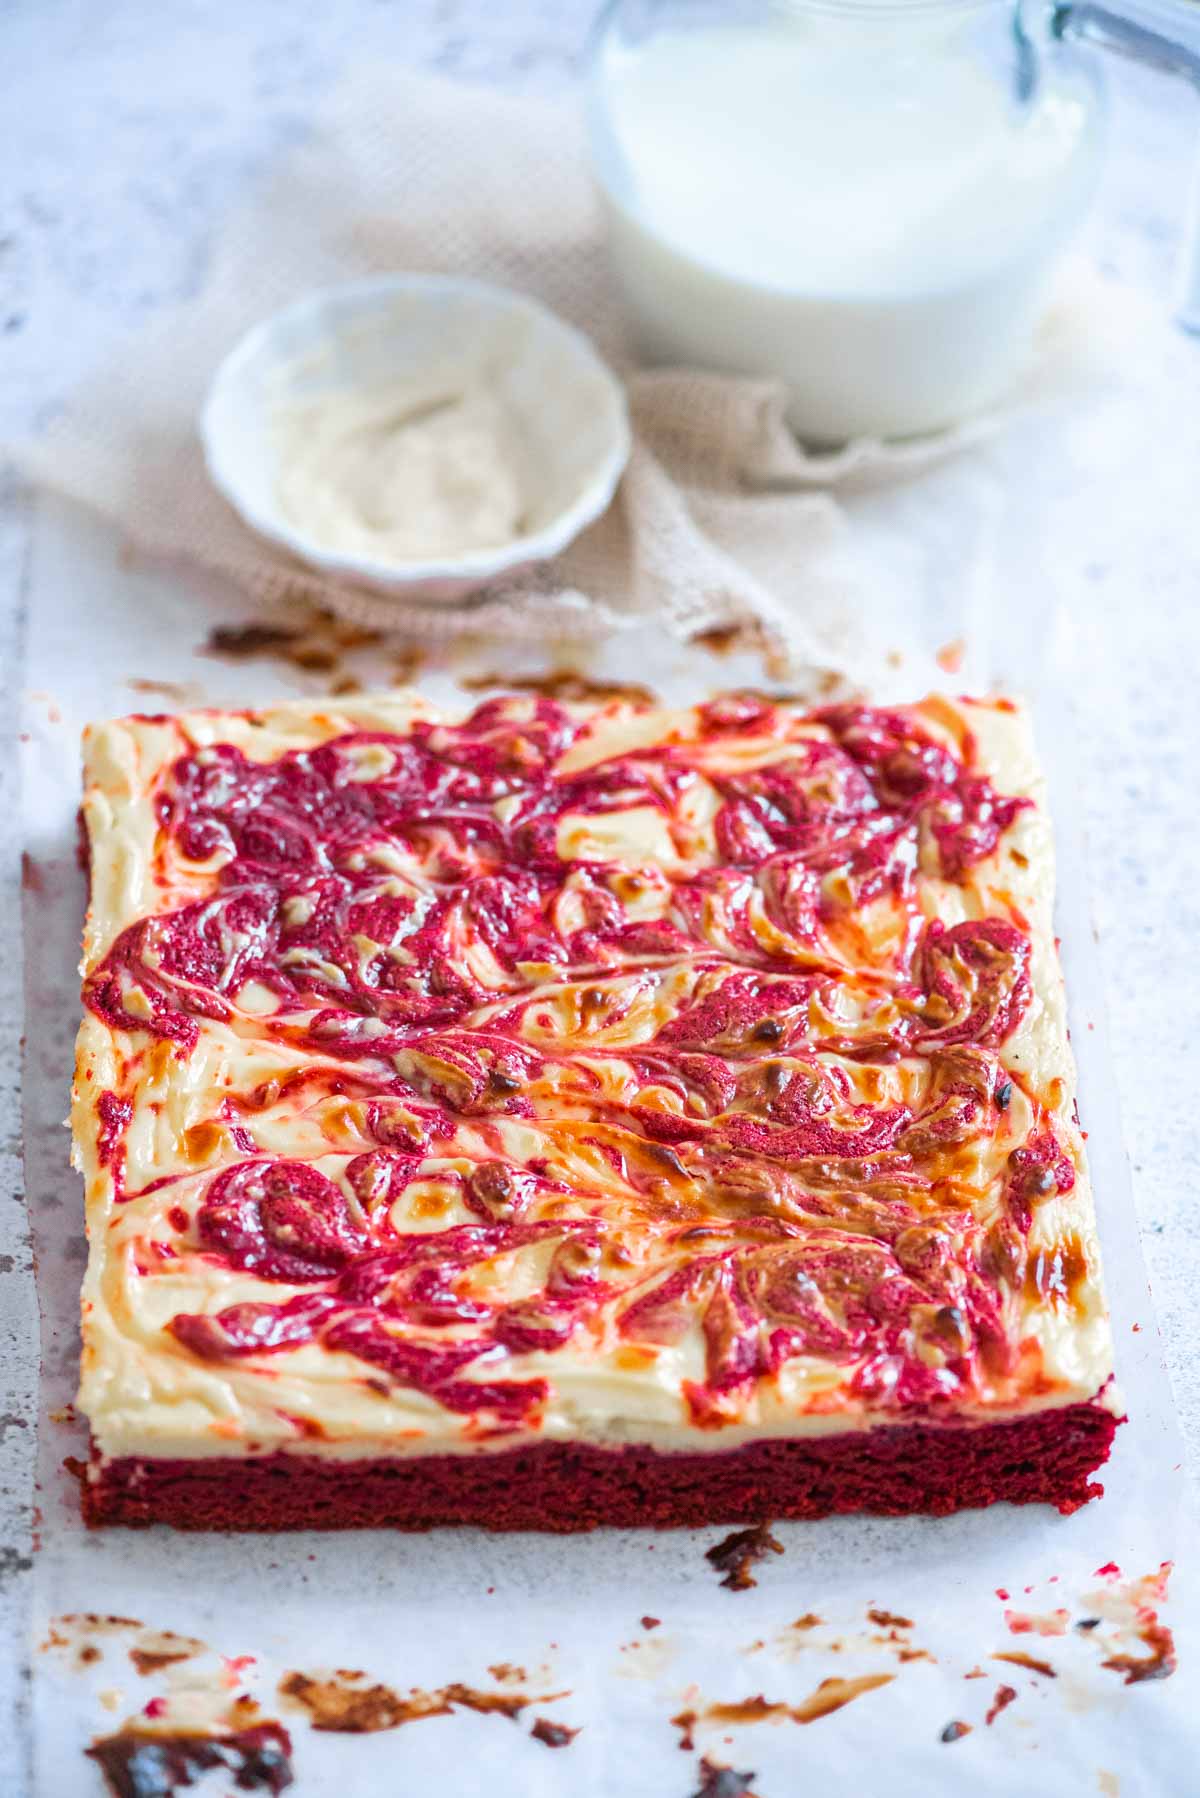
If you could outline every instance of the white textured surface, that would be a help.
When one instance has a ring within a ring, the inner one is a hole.
[[[0,435],[41,419],[82,368],[156,308],[191,291],[227,200],[274,148],[302,129],[306,111],[340,66],[359,59],[425,63],[452,74],[549,85],[566,76],[586,30],[587,6],[412,0],[401,9],[348,0],[334,9],[303,0],[154,9],[126,0],[99,8],[82,0],[31,0],[5,9],[0,77],[7,185],[0,197]],[[1193,822],[1200,716],[1192,691],[1200,653],[1200,538],[1195,511],[1200,443],[1194,395],[1200,387],[1200,347],[1178,344],[1178,385],[1147,409],[1138,442],[1117,445],[1083,427],[1067,461],[1044,468],[1032,430],[1022,486],[1029,519],[1028,587],[991,600],[996,626],[1035,631],[1047,591],[1072,600],[1077,627],[1079,748],[1084,781],[1115,1057],[1139,1214],[1192,1468],[1200,1462],[1200,1380],[1195,1363],[1195,1292],[1200,1282],[1200,1213],[1191,1197],[1200,1172],[1200,1117],[1193,1098],[1192,1021],[1200,996],[1194,945],[1200,928],[1200,840]],[[0,541],[0,697],[5,702],[0,775],[0,1235],[0,1378],[0,1576],[5,1577],[0,1625],[8,1644],[23,1641],[24,1572],[29,1565],[35,1320],[23,1218],[17,1099],[20,965],[16,918],[11,689],[18,685],[27,527],[23,510],[8,491]],[[1112,155],[1090,241],[1103,265],[1167,303],[1196,130],[1192,96],[1120,70]],[[4,1699],[20,1704],[24,1689],[14,1657],[3,1658]],[[6,1791],[26,1789],[19,1765],[6,1750]]]

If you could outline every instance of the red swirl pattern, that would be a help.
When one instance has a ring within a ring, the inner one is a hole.
[[[1030,934],[1015,911],[945,924],[921,906],[923,882],[953,886],[999,849],[1027,800],[1000,795],[973,765],[970,739],[951,747],[919,713],[844,706],[807,714],[733,695],[700,709],[699,726],[599,760],[562,760],[587,740],[589,718],[546,700],[489,700],[458,725],[416,721],[405,734],[355,733],[258,762],[227,741],[181,755],[156,791],[161,855],[204,886],[203,895],[125,929],[84,986],[87,1005],[136,1045],[153,1038],[186,1061],[208,1021],[288,1051],[306,1107],[336,1095],[358,1106],[358,1145],[331,1140],[321,1166],[263,1154],[255,1120],[274,1094],[229,1090],[219,1112],[242,1156],[210,1176],[195,1211],[173,1207],[181,1247],[263,1282],[264,1297],[172,1321],[177,1342],[208,1361],[273,1355],[312,1343],[492,1428],[534,1423],[551,1384],[554,1353],[570,1340],[654,1353],[697,1338],[703,1367],[683,1387],[695,1423],[716,1428],[798,1356],[830,1362],[866,1405],[903,1411],[948,1405],[1014,1365],[1010,1306],[1036,1204],[1070,1188],[1074,1169],[1033,1093],[999,1196],[978,1184],[978,1151],[1011,1131],[1013,1078],[1001,1055],[1031,1006]],[[573,829],[636,812],[657,817],[676,855],[573,851]],[[106,1096],[104,1153],[115,1158],[127,1115]]]

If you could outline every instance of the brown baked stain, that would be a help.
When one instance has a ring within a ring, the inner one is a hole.
[[[991,1659],[1022,1667],[1044,1677],[1057,1678],[1057,1671],[1048,1661],[1019,1650],[994,1652]]]
[[[682,1710],[670,1719],[673,1726],[681,1730],[681,1748],[694,1746],[694,1728],[699,1723],[730,1727],[769,1721],[789,1720],[800,1725],[807,1725],[843,1708],[862,1696],[893,1681],[897,1675],[884,1673],[845,1678],[831,1677],[822,1680],[813,1692],[798,1704],[769,1700],[761,1694],[734,1702],[713,1702],[702,1707]]]
[[[545,698],[570,703],[597,703],[614,700],[621,700],[639,706],[653,706],[659,703],[658,696],[652,689],[641,683],[592,677],[571,668],[561,668],[539,675],[518,675],[488,673],[462,678],[460,683],[465,690],[473,692],[496,688],[517,692],[533,693]]]
[[[822,1680],[812,1695],[798,1706],[792,1706],[788,1714],[794,1722],[807,1724],[843,1708],[861,1696],[891,1682],[896,1675],[886,1673],[845,1678],[832,1677]]]
[[[1031,1250],[1027,1263],[1024,1284],[1025,1296],[1032,1303],[1050,1304],[1056,1307],[1073,1308],[1078,1304],[1079,1290],[1088,1277],[1089,1269],[1087,1254],[1077,1236],[1069,1235],[1050,1247],[1041,1247]]]
[[[764,1522],[746,1529],[734,1532],[705,1552],[705,1559],[724,1576],[720,1583],[725,1588],[736,1591],[750,1589],[758,1584],[750,1569],[770,1553],[784,1554],[783,1545],[771,1534],[769,1522]]]
[[[727,656],[740,651],[759,652],[763,644],[763,629],[758,623],[744,622],[708,627],[694,633],[688,638],[688,642],[718,656]]]
[[[650,1167],[669,1179],[680,1179],[689,1180],[691,1177],[676,1151],[668,1145],[652,1141],[648,1141],[639,1146],[641,1160]]]
[[[286,653],[303,635],[297,627],[268,624],[253,621],[240,625],[215,626],[204,643],[204,652],[210,655],[237,661]]]
[[[741,654],[756,656],[763,665],[763,671],[770,680],[778,680],[788,673],[788,657],[756,619],[744,619],[738,624],[712,624],[702,631],[694,631],[687,641],[698,649],[707,649],[712,656],[734,656]],[[826,676],[821,675],[818,690],[826,689]],[[838,676],[833,676],[833,683],[838,684]],[[780,698],[778,693],[771,698]]]
[[[803,1632],[823,1625],[824,1619],[815,1613],[809,1612],[795,1619],[788,1627],[793,1630]]]
[[[758,656],[766,677],[774,681],[785,679],[795,672],[787,651],[778,640],[757,621],[742,622],[708,627],[692,634],[687,640],[690,644],[705,650],[714,656],[726,657],[739,652]],[[805,696],[805,703],[814,703],[821,698],[848,691],[845,677],[832,669],[812,670],[812,693]],[[785,697],[775,693],[772,698]]]
[[[305,1709],[314,1730],[344,1733],[371,1733],[396,1727],[414,1718],[449,1710],[448,1704],[437,1705],[432,1695],[415,1693],[406,1700],[383,1684],[357,1684],[358,1676],[344,1670],[330,1678],[318,1679],[298,1671],[289,1672],[279,1681],[278,1691],[281,1699],[294,1701]]]
[[[200,1639],[172,1631],[155,1629],[131,1618],[83,1613],[66,1615],[55,1621],[69,1631],[83,1633],[86,1638],[136,1632],[136,1638],[126,1651],[130,1662],[140,1676],[147,1677],[169,1666],[183,1662],[207,1652],[208,1645]],[[77,1662],[90,1665],[101,1658],[101,1651],[92,1640],[86,1639],[77,1650]],[[71,1637],[54,1628],[49,1639],[43,1646],[71,1646]]]
[[[412,1204],[412,1214],[416,1217],[427,1220],[437,1219],[446,1216],[456,1202],[450,1194],[431,1189],[421,1193]]]
[[[310,640],[302,640],[294,645],[287,653],[287,659],[296,667],[305,672],[335,674],[340,666],[340,653],[334,645]]]
[[[169,1666],[183,1662],[190,1658],[196,1650],[182,1649],[173,1651],[161,1650],[149,1650],[133,1646],[129,1651],[129,1658],[139,1676],[147,1677]]]
[[[444,1696],[448,1704],[483,1714],[495,1713],[515,1718],[519,1713],[533,1703],[548,1703],[571,1695],[569,1691],[532,1695],[503,1694],[483,1692],[469,1686],[455,1682],[440,1689],[439,1696]]]
[[[162,1084],[169,1080],[174,1068],[175,1050],[173,1043],[166,1039],[158,1039],[143,1052],[145,1066],[152,1083]]]
[[[195,1166],[203,1166],[213,1160],[221,1151],[227,1139],[227,1132],[223,1125],[212,1120],[205,1120],[184,1129],[181,1146],[184,1159]]]
[[[936,1663],[936,1658],[928,1650],[913,1646],[908,1634],[915,1626],[912,1619],[878,1606],[870,1606],[866,1612],[867,1619],[876,1625],[879,1632],[869,1638],[873,1644],[892,1649],[901,1664],[922,1660]]]
[[[186,704],[196,696],[196,688],[191,685],[172,681],[135,677],[131,677],[126,680],[126,686],[132,690],[141,694],[153,695],[169,699],[178,704]]]
[[[384,632],[350,623],[322,608],[309,608],[296,623],[272,623],[260,620],[214,627],[201,647],[201,653],[226,660],[240,662],[263,659],[281,661],[306,674],[332,676],[328,690],[334,697],[361,691],[361,682],[344,667],[344,656],[362,648],[377,649],[386,642]],[[392,679],[400,684],[411,679],[422,659],[418,651],[395,651],[391,661]]]
[[[88,1612],[62,1614],[54,1620],[55,1624],[70,1629],[84,1629],[97,1634],[111,1633],[131,1629],[142,1629],[146,1627],[142,1621],[118,1614],[108,1614]]]
[[[1172,1631],[1157,1620],[1144,1622],[1137,1633],[1149,1652],[1140,1656],[1122,1654],[1108,1657],[1101,1663],[1104,1668],[1122,1673],[1126,1684],[1133,1684],[1170,1677],[1177,1671],[1177,1659]]]
[[[303,1707],[314,1730],[341,1733],[370,1733],[391,1729],[421,1718],[450,1714],[457,1708],[483,1714],[498,1714],[514,1720],[531,1704],[550,1702],[569,1695],[569,1691],[536,1695],[522,1693],[486,1692],[457,1681],[432,1690],[414,1688],[404,1695],[379,1682],[367,1683],[368,1675],[342,1669],[324,1677],[298,1671],[287,1671],[278,1684],[280,1700]]]
[[[528,1677],[526,1670],[521,1666],[508,1662],[497,1662],[488,1666],[487,1670],[497,1682],[503,1684],[507,1683],[524,1684]]]
[[[242,1112],[253,1112],[269,1109],[312,1079],[312,1071],[302,1068],[295,1068],[281,1074],[272,1076],[249,1091],[237,1094],[233,1102]]]

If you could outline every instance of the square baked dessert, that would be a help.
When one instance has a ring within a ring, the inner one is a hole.
[[[84,811],[92,874],[72,1126],[90,1233],[80,1402],[94,1441],[82,1497],[89,1522],[237,1529],[467,1523],[498,1529],[688,1524],[1043,1501],[1069,1512],[1090,1496],[1120,1415],[1052,922],[1052,838],[1026,716],[1009,700],[816,709],[735,693],[690,709],[497,697],[455,716],[406,694],[132,719],[88,730]]]

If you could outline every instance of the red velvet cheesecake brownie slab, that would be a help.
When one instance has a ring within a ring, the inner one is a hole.
[[[474,1522],[497,1528],[693,1523],[852,1510],[941,1512],[1002,1499],[1078,1505],[1112,1440],[1111,1351],[1052,929],[1052,843],[1025,717],[1008,701],[806,711],[740,695],[683,710],[494,699],[457,718],[404,696],[129,720],[87,733],[85,807],[92,875],[73,1124],[90,1220],[81,1399],[94,1439],[83,1504],[89,1520],[237,1528]]]

